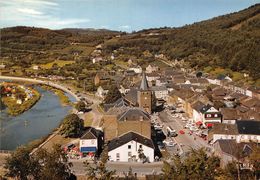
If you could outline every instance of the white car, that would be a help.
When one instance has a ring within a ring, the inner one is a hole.
[[[192,131],[198,131],[199,129],[197,127],[193,126],[192,125],[189,129]]]
[[[164,146],[173,147],[178,143],[174,143],[173,141],[168,141],[164,140],[163,143],[166,145]]]
[[[163,125],[157,124],[155,124],[154,127],[156,129],[162,129],[163,127]]]

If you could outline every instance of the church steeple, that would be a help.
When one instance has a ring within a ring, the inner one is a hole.
[[[144,72],[143,71],[142,78],[140,86],[140,90],[148,90],[149,86],[148,88],[148,84],[146,76]]]
[[[149,90],[148,82],[146,77],[145,73],[142,74],[142,78],[141,82],[140,87],[137,94],[137,100],[139,107],[143,108],[146,112],[151,113],[152,111],[152,91]]]

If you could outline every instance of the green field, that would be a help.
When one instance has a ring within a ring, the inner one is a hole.
[[[76,62],[72,60],[72,61],[59,60],[55,60],[55,61],[45,64],[38,65],[43,69],[51,69],[54,63],[55,65],[55,63],[60,67],[62,67],[68,64],[72,64]]]

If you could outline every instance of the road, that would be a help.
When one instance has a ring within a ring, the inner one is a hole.
[[[184,123],[182,122],[180,118],[174,118],[168,110],[165,110],[161,112],[160,111],[159,116],[160,118],[162,123],[164,123],[164,132],[166,132],[166,127],[169,126],[170,126],[178,132],[181,130],[185,130],[185,134],[182,134],[178,133],[178,136],[173,139],[178,143],[179,147],[181,146],[181,148],[183,151],[185,153],[189,151],[193,148],[194,149],[198,149],[204,147],[212,148],[207,144],[207,142],[206,141],[194,135],[190,135],[188,134],[189,130],[182,128],[184,127]]]
[[[163,165],[163,162],[145,163],[146,164],[141,163],[119,162],[108,162],[107,165],[107,169],[110,170],[116,170],[116,174],[119,175],[123,175],[124,172],[128,172],[130,167],[132,168],[133,173],[137,173],[137,177],[142,176],[146,174],[150,174],[154,173],[158,174],[162,172],[161,170]],[[72,160],[69,162],[72,162],[73,166],[71,169],[76,175],[84,175],[85,173],[85,168],[83,164],[83,161],[85,160]]]
[[[59,84],[55,83],[51,81],[48,81],[35,79],[24,77],[20,77],[4,76],[0,76],[0,79],[9,80],[21,81],[25,81],[35,83],[39,83],[48,85],[62,90],[70,94],[78,101],[80,100],[78,96],[73,92],[66,87]]]

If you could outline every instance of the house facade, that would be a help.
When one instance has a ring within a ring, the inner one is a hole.
[[[97,96],[103,99],[104,99],[108,92],[108,90],[106,89],[104,89],[100,86],[99,86],[95,94]]]
[[[80,150],[83,153],[88,153],[90,152],[95,153],[99,150],[101,149],[102,145],[102,132],[91,127],[89,128],[88,128],[86,132],[81,136],[79,144]]]
[[[236,140],[237,143],[246,142],[255,142],[259,143],[260,141],[260,121],[242,120],[240,120],[235,123],[237,124],[222,124],[218,123],[214,124],[213,128],[209,131],[209,136],[208,140],[212,142],[210,143],[213,143],[220,139],[225,139]]]
[[[129,132],[119,137],[112,140],[108,143],[108,151],[109,161],[131,162],[138,162],[142,161],[146,159],[150,162],[154,162],[154,145],[152,141],[152,140],[133,132]]]
[[[168,95],[168,89],[164,86],[151,86],[153,87],[149,87],[151,88],[149,89],[153,91],[155,96],[157,99],[161,99],[166,100]]]

